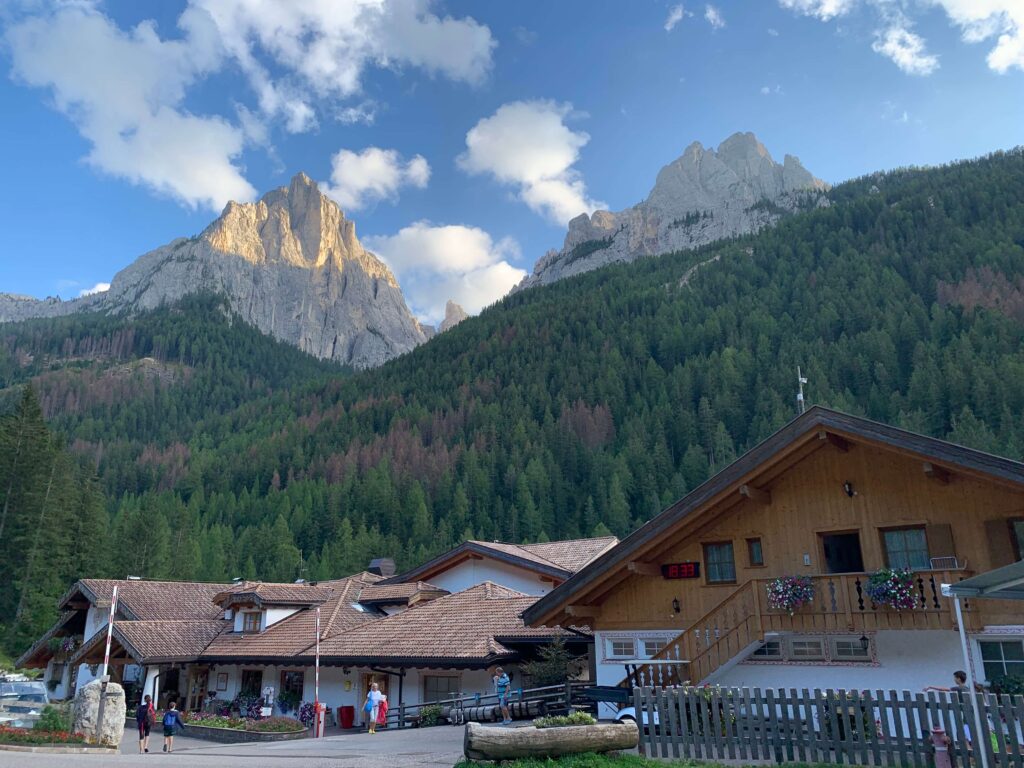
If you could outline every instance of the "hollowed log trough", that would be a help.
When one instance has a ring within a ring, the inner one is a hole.
[[[467,759],[492,761],[530,757],[555,757],[568,754],[594,752],[598,753],[631,749],[637,746],[639,738],[638,726],[633,722],[545,728],[525,727],[493,727],[470,722],[465,726],[464,751]]]

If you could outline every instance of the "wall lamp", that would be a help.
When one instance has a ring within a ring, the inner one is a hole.
[[[675,614],[679,614],[681,609],[680,601],[677,597],[672,600],[672,608]]]
[[[861,647],[863,651],[867,652],[870,646],[870,640],[866,635],[862,635],[859,640]]]

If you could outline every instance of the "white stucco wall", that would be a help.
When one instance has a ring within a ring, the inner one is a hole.
[[[634,658],[644,658],[642,640],[657,640],[668,641],[678,636],[678,628],[668,629],[662,630],[624,631],[598,631],[594,633],[595,640],[594,653],[597,685],[618,685],[626,676],[626,671],[622,660],[611,657],[609,651],[609,640],[614,639],[633,639],[637,652]],[[599,707],[598,715],[602,718],[613,718],[617,711],[617,706],[603,702]]]
[[[441,573],[430,577],[429,583],[454,593],[464,590],[488,581],[531,595],[541,596],[551,591],[554,585],[549,581],[542,581],[540,575],[529,570],[488,558],[465,560]]]

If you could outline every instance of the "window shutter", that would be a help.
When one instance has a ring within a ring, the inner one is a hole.
[[[956,555],[953,539],[951,524],[928,524],[926,527],[926,535],[929,558],[936,558],[955,557]]]
[[[990,567],[996,568],[1015,563],[1015,555],[1011,539],[1009,522],[1005,519],[985,520],[985,531],[991,560]]]

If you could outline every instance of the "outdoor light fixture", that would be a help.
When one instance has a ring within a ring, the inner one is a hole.
[[[860,636],[860,642],[862,650],[866,652],[868,651],[870,644],[870,639],[865,635]]]
[[[680,613],[681,607],[678,598],[674,598],[672,601],[672,606],[673,610],[676,614]]]
[[[843,485],[843,489],[847,496],[852,497],[856,495],[856,491],[854,490],[853,485],[850,481],[846,481]]]

